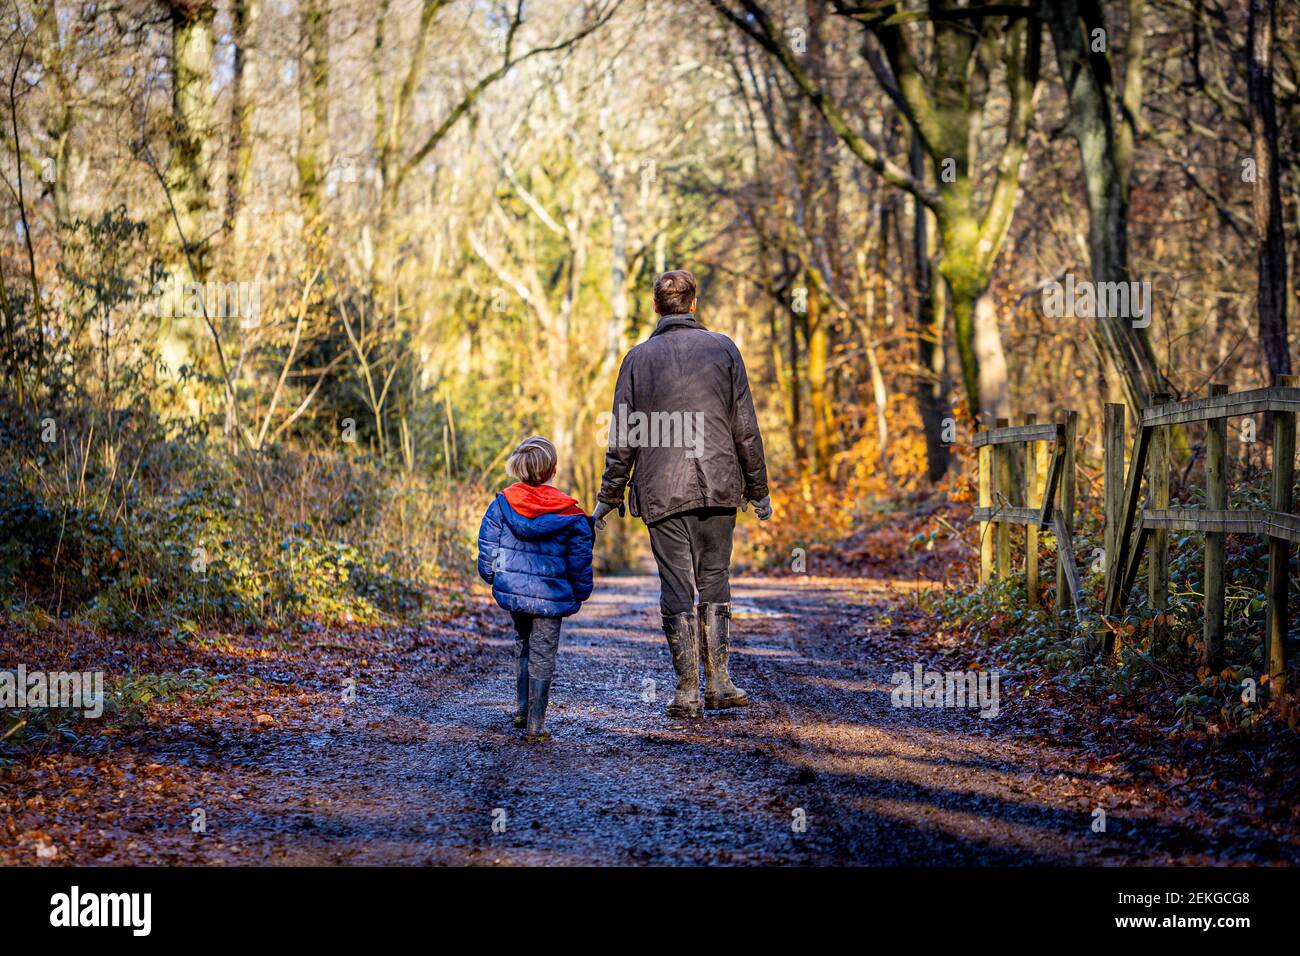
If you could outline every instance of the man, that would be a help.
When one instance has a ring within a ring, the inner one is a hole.
[[[603,529],[607,513],[622,508],[624,488],[630,484],[630,510],[646,522],[661,581],[661,613],[677,679],[675,698],[666,711],[673,717],[700,718],[704,710],[747,706],[750,698],[731,681],[728,668],[730,612],[729,566],[737,508],[751,501],[760,520],[771,518],[771,508],[762,441],[743,361],[734,343],[727,336],[706,330],[695,318],[697,285],[690,271],[676,270],[661,274],[654,283],[654,308],[660,319],[649,339],[631,349],[623,360],[616,384],[606,465],[593,519]],[[700,664],[704,672],[703,706],[700,691]]]

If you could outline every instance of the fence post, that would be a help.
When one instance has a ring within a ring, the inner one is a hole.
[[[1151,534],[1148,564],[1148,586],[1151,606],[1159,619],[1153,627],[1153,645],[1163,645],[1168,639],[1168,627],[1162,616],[1168,607],[1169,580],[1168,563],[1168,530],[1158,529]],[[1168,426],[1158,426],[1152,430],[1150,455],[1147,474],[1150,508],[1162,510],[1170,507],[1170,432]],[[1171,401],[1168,393],[1156,393],[1152,398],[1152,405],[1162,405]]]
[[[1203,629],[1204,663],[1212,667],[1217,661],[1222,644],[1225,614],[1225,584],[1224,573],[1226,534],[1222,532],[1206,532],[1204,536],[1204,573],[1205,607]],[[1206,451],[1206,510],[1223,510],[1227,508],[1226,447],[1227,421],[1221,417],[1207,421]],[[1227,394],[1227,385],[1215,383],[1210,385],[1208,394],[1213,397]]]
[[[1285,691],[1285,643],[1288,629],[1289,541],[1271,536],[1268,541],[1269,557],[1269,572],[1265,638],[1265,663],[1269,681],[1269,696],[1271,701],[1280,702]],[[1296,432],[1296,412],[1276,412],[1273,421],[1272,511],[1286,513],[1291,512],[1295,472]],[[1300,387],[1300,376],[1278,376],[1276,385],[1283,387]]]
[[[1067,411],[1065,416],[1063,441],[1064,461],[1057,492],[1059,507],[1070,533],[1074,529],[1075,479],[1075,450],[1078,415],[1076,411]],[[1056,536],[1057,554],[1057,569],[1056,602],[1058,629],[1063,632],[1065,628],[1063,622],[1067,620],[1066,614],[1072,604],[1065,568],[1065,557],[1062,553],[1062,536],[1058,532]]]
[[[995,471],[995,487],[999,500],[997,504],[1004,507],[1009,505],[1012,497],[1011,491],[1012,485],[1011,481],[1012,465],[1009,444],[1000,444],[995,447],[994,459]],[[1011,570],[1010,523],[1004,520],[995,521],[996,537],[996,560],[998,581],[1004,581],[1010,578]],[[1009,426],[1009,419],[997,418],[994,427],[1003,428]]]
[[[1115,566],[1115,557],[1118,551],[1116,538],[1119,532],[1125,487],[1124,452],[1126,420],[1126,406],[1118,403],[1106,403],[1104,407],[1103,430],[1104,474],[1104,508],[1105,526],[1103,540],[1105,578],[1109,594],[1111,577],[1122,570]]]
[[[1037,441],[1026,444],[1026,480],[1025,505],[1031,508],[1041,508],[1041,499],[1046,481],[1048,443]],[[1038,529],[1036,525],[1031,524],[1026,527],[1026,588],[1029,607],[1037,607],[1039,603],[1039,582]],[[1033,425],[1037,423],[1037,415],[1030,414],[1025,416],[1024,425]]]
[[[978,449],[978,496],[977,500],[979,508],[990,508],[992,503],[992,455],[994,446],[985,444]],[[993,541],[990,532],[990,523],[982,520],[979,525],[980,559],[980,586],[987,585],[991,579],[993,556]]]

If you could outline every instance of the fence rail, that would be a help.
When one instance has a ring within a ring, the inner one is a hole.
[[[1300,376],[1284,376],[1272,387],[1229,393],[1224,385],[1212,385],[1205,397],[1175,402],[1160,393],[1143,409],[1131,449],[1126,453],[1126,406],[1108,402],[1103,414],[1105,587],[1101,611],[1111,617],[1126,610],[1144,556],[1147,560],[1149,598],[1156,612],[1167,609],[1169,590],[1169,531],[1190,531],[1204,534],[1204,661],[1215,665],[1223,642],[1226,581],[1224,573],[1226,534],[1248,534],[1268,539],[1269,557],[1264,653],[1269,684],[1279,696],[1285,689],[1285,642],[1288,626],[1289,548],[1300,543],[1300,516],[1293,514],[1297,416],[1300,412]],[[1026,580],[1030,605],[1038,602],[1037,534],[1045,530],[1057,538],[1057,612],[1062,620],[1069,601],[1081,621],[1085,602],[1073,546],[1077,415],[1070,410],[1059,424],[1039,424],[1029,415],[1024,425],[1010,426],[1005,419],[976,434],[973,442],[979,453],[979,500],[971,518],[980,523],[980,584],[1011,575],[1010,528],[1016,524],[1026,527]],[[1229,509],[1227,491],[1227,418],[1265,413],[1271,416],[1273,455],[1271,509]],[[1171,430],[1194,422],[1206,422],[1206,508],[1170,508]],[[1157,640],[1166,628],[1157,615]]]
[[[979,522],[981,548],[980,584],[987,584],[996,572],[999,581],[1011,575],[1010,527],[1015,524],[1026,527],[1026,582],[1030,605],[1037,606],[1039,596],[1038,535],[1043,529],[1057,537],[1057,611],[1065,612],[1067,599],[1078,613],[1082,607],[1080,579],[1069,542],[1072,529],[1075,486],[1073,458],[1078,414],[1068,410],[1062,423],[1038,424],[1034,416],[1027,416],[1025,425],[1011,426],[1004,420],[998,420],[994,428],[977,432],[973,443],[979,451],[979,499],[972,518]]]
[[[1229,393],[1224,385],[1211,385],[1207,397],[1173,403],[1160,395],[1144,410],[1129,463],[1124,499],[1117,512],[1107,511],[1107,525],[1114,519],[1118,527],[1115,560],[1107,564],[1105,612],[1112,615],[1125,611],[1143,553],[1148,557],[1154,606],[1162,610],[1168,589],[1168,530],[1189,530],[1204,534],[1204,587],[1203,660],[1210,665],[1216,664],[1222,647],[1225,622],[1225,568],[1226,534],[1250,534],[1268,539],[1269,555],[1263,656],[1270,685],[1280,695],[1285,689],[1285,643],[1289,617],[1288,600],[1290,545],[1300,543],[1300,517],[1291,513],[1295,477],[1296,421],[1300,406],[1300,376],[1284,376],[1272,387]],[[1272,416],[1272,508],[1267,510],[1229,510],[1227,490],[1227,418],[1264,413]],[[1205,509],[1172,509],[1168,508],[1169,428],[1196,422],[1207,422]],[[1148,485],[1148,506],[1139,508],[1138,495],[1144,470]],[[1107,476],[1120,464],[1107,460]],[[1117,406],[1119,422],[1123,422],[1123,406]]]

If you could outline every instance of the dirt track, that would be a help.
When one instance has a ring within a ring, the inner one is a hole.
[[[1107,792],[1088,800],[1089,779],[1051,770],[1069,759],[996,734],[996,724],[969,713],[891,708],[888,675],[912,662],[881,660],[868,653],[879,644],[858,642],[866,620],[899,598],[858,581],[742,581],[737,584],[735,678],[757,701],[753,707],[692,722],[671,721],[662,712],[673,678],[658,620],[656,579],[607,577],[584,612],[566,625],[549,723],[556,738],[550,746],[527,746],[505,718],[512,687],[509,634],[478,638],[482,653],[465,655],[458,670],[412,674],[410,690],[387,698],[367,723],[376,736],[347,734],[303,741],[309,751],[277,755],[288,767],[308,759],[314,766],[301,793],[262,821],[272,829],[252,858],[291,863],[565,863],[1026,864],[1075,861],[1156,860],[1123,838],[1092,833],[1092,807],[1115,802]],[[791,829],[800,808],[808,824],[801,834]],[[656,701],[645,702],[646,681],[656,681]],[[255,817],[236,839],[256,837]]]
[[[0,854],[8,862],[380,864],[903,864],[942,865],[1230,861],[1232,841],[1163,818],[1138,788],[1081,771],[1073,753],[1019,736],[1002,719],[982,720],[972,711],[892,708],[889,675],[912,665],[907,639],[893,635],[889,619],[907,599],[882,582],[821,579],[740,579],[735,585],[733,676],[756,700],[752,707],[686,723],[663,715],[673,678],[658,619],[657,582],[653,577],[603,578],[585,611],[565,625],[548,724],[556,738],[548,745],[527,745],[506,717],[513,688],[511,640],[496,609],[388,643],[374,638],[367,661],[323,651],[271,661],[286,687],[285,704],[266,728],[215,718],[209,727],[164,721],[111,743],[116,777],[88,783],[86,808],[71,831],[53,831],[44,817],[55,805],[29,801],[24,825],[43,824],[60,853],[37,860],[30,841]],[[332,707],[340,674],[358,673],[360,704]],[[65,780],[92,763],[70,754],[56,772]],[[188,806],[205,808],[207,832],[191,832]],[[1107,833],[1092,832],[1093,811],[1108,808]],[[1003,710],[1015,707],[1015,682],[1002,687]],[[807,822],[803,833],[794,830],[798,810]],[[652,680],[656,699],[644,700]]]

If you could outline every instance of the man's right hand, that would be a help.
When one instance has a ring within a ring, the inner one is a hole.
[[[592,514],[595,527],[600,530],[604,529],[606,525],[605,515],[617,509],[616,507],[605,502],[598,502]]]

